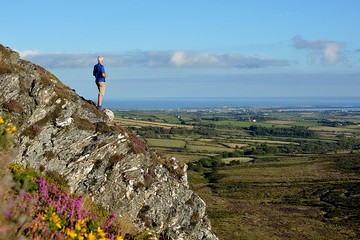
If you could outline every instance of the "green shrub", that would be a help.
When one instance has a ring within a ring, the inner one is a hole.
[[[12,143],[12,137],[16,131],[17,130],[16,126],[12,124],[10,118],[8,117],[4,117],[0,116],[0,149],[6,149],[10,147]]]
[[[13,179],[15,183],[15,190],[19,191],[21,189],[27,189],[28,192],[33,193],[37,191],[38,187],[36,180],[40,177],[40,172],[32,168],[26,168],[18,164],[14,163],[9,165],[9,168],[13,176]]]

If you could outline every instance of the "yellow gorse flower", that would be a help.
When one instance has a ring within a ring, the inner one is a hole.
[[[10,120],[6,117],[5,118],[1,116],[0,117],[0,136],[4,134],[10,134],[10,133],[14,134],[17,130],[16,126],[13,125]]]
[[[47,220],[51,223],[53,223],[56,227],[60,229],[62,228],[61,224],[61,220],[59,216],[54,212],[52,212],[50,216],[51,217],[49,217],[45,215],[44,214],[41,218],[41,220],[45,221]]]
[[[96,240],[97,239],[95,234],[91,231],[89,234],[85,234],[86,239],[89,240]]]
[[[15,172],[19,174],[26,172],[26,169],[22,166],[18,164],[14,163],[10,163],[8,166],[9,170],[13,172]],[[44,215],[43,218],[45,217]]]
[[[116,236],[116,240],[123,240],[125,239],[121,236]]]
[[[54,211],[51,215],[50,219],[49,220],[54,223],[57,228],[61,229],[60,218]]]
[[[80,231],[81,231],[82,227],[81,228],[81,223],[78,221],[80,220],[78,220],[75,225],[75,230]]]
[[[77,234],[75,230],[67,228],[66,231],[67,237],[68,235],[71,239],[75,239],[77,236]]]
[[[97,228],[97,232],[98,236],[99,236],[103,238],[106,236],[106,235],[103,230],[102,230],[100,226]]]

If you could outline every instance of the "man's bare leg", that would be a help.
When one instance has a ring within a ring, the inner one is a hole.
[[[102,105],[102,95],[98,94],[98,107],[101,107]]]

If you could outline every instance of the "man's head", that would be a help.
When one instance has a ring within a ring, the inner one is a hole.
[[[102,57],[104,56],[99,56],[97,57],[98,63],[103,63],[104,58]]]

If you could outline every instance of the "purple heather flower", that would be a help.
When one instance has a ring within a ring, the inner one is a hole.
[[[81,215],[82,201],[83,197],[81,195],[76,201],[76,211],[78,219],[81,219],[82,216]]]
[[[70,219],[71,222],[75,222],[75,201],[72,201],[71,203],[70,210],[71,208]]]
[[[47,201],[48,199],[48,191],[46,182],[44,178],[39,178],[38,180],[39,190],[38,190],[41,196],[42,200]]]
[[[106,223],[105,229],[108,229],[111,225],[117,216],[116,214],[112,214],[109,218]]]
[[[23,196],[24,200],[29,201],[31,201],[33,198],[31,194],[26,192],[23,194]]]
[[[4,213],[4,214],[7,219],[10,219],[12,215],[11,209],[6,209]]]

